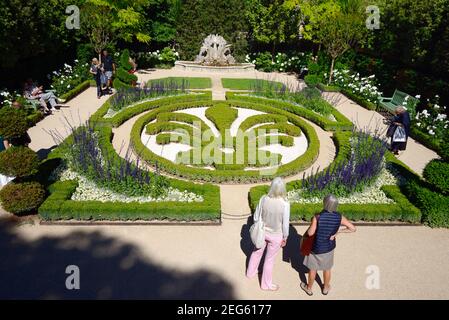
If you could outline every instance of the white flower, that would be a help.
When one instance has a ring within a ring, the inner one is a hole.
[[[427,132],[431,135],[435,135],[435,133],[432,129]]]
[[[421,95],[416,95],[415,98],[420,99],[421,97]]]

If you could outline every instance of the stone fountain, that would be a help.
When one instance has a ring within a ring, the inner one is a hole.
[[[198,54],[194,61],[175,61],[175,69],[191,71],[205,71],[228,72],[255,71],[255,65],[250,63],[237,63],[231,53],[231,46],[223,37],[216,34],[211,34],[205,38]]]

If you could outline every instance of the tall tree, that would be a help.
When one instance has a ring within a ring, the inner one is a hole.
[[[89,39],[98,54],[109,44],[113,44],[120,39],[126,42],[131,42],[135,40],[146,43],[150,42],[149,30],[147,30],[143,14],[144,9],[150,4],[150,0],[126,0],[122,1],[110,0],[86,0],[81,9],[81,27],[82,31]]]
[[[299,14],[299,7],[290,5],[284,0],[256,0],[251,2],[251,4],[247,12],[247,18],[251,27],[252,35],[256,41],[266,44],[270,44],[272,48],[272,54],[274,55],[277,45],[285,42],[290,39],[294,39],[298,34]]]

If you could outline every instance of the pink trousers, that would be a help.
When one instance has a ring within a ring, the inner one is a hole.
[[[275,257],[279,250],[283,239],[282,234],[274,235],[266,234],[265,237],[266,242],[263,247],[252,252],[249,262],[246,277],[251,278],[257,274],[259,265],[264,252],[267,247],[267,252],[265,256],[261,284],[261,288],[265,290],[271,289],[272,285],[272,275]]]

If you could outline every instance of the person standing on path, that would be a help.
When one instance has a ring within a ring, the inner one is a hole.
[[[113,75],[115,72],[116,66],[113,60],[112,56],[109,55],[107,50],[103,50],[102,55],[101,63],[103,64],[104,72],[107,79],[107,86],[106,90],[110,93],[112,86],[112,79]]]
[[[399,155],[399,150],[405,150],[406,148],[408,137],[410,133],[410,124],[411,126],[410,116],[407,110],[404,107],[400,106],[395,109],[396,116],[393,119],[393,123],[396,127],[395,131],[391,139],[391,150],[395,155]]]
[[[102,79],[101,81],[102,73],[103,73],[101,65],[98,60],[97,58],[93,58],[92,61],[89,72],[92,74],[95,80],[97,88],[97,98],[100,99],[103,93],[102,88]]]
[[[268,195],[263,196],[259,204],[261,210],[256,210],[253,218],[256,223],[260,218],[264,222],[265,230],[265,243],[263,247],[252,252],[247,269],[246,276],[250,279],[257,275],[260,262],[266,247],[267,249],[263,269],[261,284],[262,290],[275,291],[279,290],[279,286],[272,283],[272,275],[275,258],[281,247],[285,247],[289,233],[290,205],[286,198],[286,189],[285,184],[282,179],[278,177],[273,180]]]
[[[351,233],[356,231],[356,227],[343,216],[337,212],[338,201],[336,197],[332,195],[327,195],[323,201],[323,211],[319,214],[313,217],[307,232],[308,236],[315,236],[313,246],[310,254],[304,258],[303,264],[309,269],[308,280],[307,284],[301,282],[300,286],[309,296],[313,295],[312,289],[318,270],[323,271],[324,284],[322,290],[322,295],[327,295],[330,289],[331,269],[333,267],[334,255],[334,250],[336,246],[336,242],[335,238],[338,233]],[[342,224],[346,228],[339,229]]]

